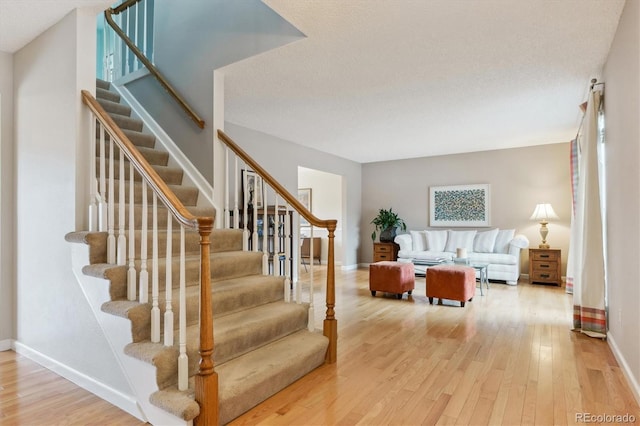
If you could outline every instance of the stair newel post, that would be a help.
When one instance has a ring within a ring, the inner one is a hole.
[[[91,111],[87,109],[89,116],[89,133],[90,137],[88,141],[92,141],[89,145],[89,209],[88,213],[89,225],[89,230],[93,232],[98,230],[98,226],[97,195],[96,168],[96,151],[95,147],[96,133],[96,120]]]
[[[151,321],[151,341],[157,344],[160,340],[160,323],[159,294],[159,276],[158,253],[158,227],[157,204],[157,196],[154,190],[153,192],[152,205],[152,298]]]
[[[185,229],[182,224],[180,227],[180,272],[179,317],[179,346],[178,369],[178,387],[181,392],[188,388],[188,358],[186,352],[186,283],[185,260]]]
[[[164,319],[164,346],[173,346],[174,340],[173,331],[174,315],[172,309],[172,229],[172,225],[173,217],[171,211],[167,208],[166,243],[166,260],[165,271],[166,275],[165,284],[165,302],[166,300]]]
[[[337,321],[335,317],[335,256],[334,251],[335,231],[338,221],[332,220],[328,227],[328,251],[327,268],[326,311],[326,315],[323,326],[323,333],[329,340],[329,345],[325,360],[326,363],[335,363],[337,359]]]
[[[268,210],[266,206],[268,205],[267,200],[267,194],[266,185],[264,184],[262,185],[263,195],[263,211],[262,209],[263,217],[262,231],[263,235],[262,245],[263,253],[263,274],[269,275],[269,242],[268,244],[269,231]],[[257,208],[256,210],[256,216],[258,213]]]
[[[133,163],[130,161],[129,174],[129,247],[128,245],[129,253],[129,259],[127,279],[127,296],[128,300],[132,301],[136,300],[136,280],[135,257],[135,221],[134,212],[135,196],[134,183],[135,173]]]
[[[214,348],[213,318],[211,289],[210,260],[210,236],[212,228],[212,218],[198,218],[198,226],[200,237],[200,252],[201,256],[200,275],[200,352],[199,370],[195,378],[195,399],[200,407],[200,415],[194,419],[194,425],[199,426],[218,425],[218,376],[214,369],[214,365],[212,357]]]
[[[285,284],[285,301],[290,303],[291,299],[291,278],[291,238],[292,238],[290,230],[291,222],[289,205],[287,204],[285,209],[284,226],[284,253]]]
[[[147,221],[148,215],[147,184],[143,178],[142,183],[142,192],[141,229],[141,251],[140,256],[141,262],[139,278],[139,303],[148,303],[148,282],[149,284],[148,276],[147,259],[148,251],[147,247],[148,243],[148,225]]]
[[[126,265],[126,242],[125,229],[126,225],[125,214],[125,170],[124,166],[125,158],[123,150],[119,148],[119,187],[118,226],[119,229],[117,243],[117,265]]]
[[[311,225],[310,230],[310,252],[309,256],[310,261],[309,276],[309,298],[308,321],[308,331],[315,331],[315,318],[314,295],[314,270],[313,257],[314,253],[313,249],[314,233],[314,227],[315,226]]]
[[[108,222],[107,205],[105,202],[106,192],[106,163],[105,165],[106,155],[105,151],[106,147],[104,126],[100,125],[99,156],[99,198],[99,212],[98,210],[99,218],[99,230],[103,232],[108,229],[107,220]]]
[[[115,223],[115,215],[114,196],[115,198],[114,189],[114,143],[113,138],[110,134],[109,153],[109,163],[108,190],[109,192],[107,201],[108,207],[108,227],[107,250],[107,263],[112,264],[116,264],[116,238],[114,233]]]

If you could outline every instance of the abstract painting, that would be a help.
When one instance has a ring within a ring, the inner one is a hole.
[[[430,187],[430,226],[437,227],[471,227],[490,226],[490,184],[474,184],[472,185],[460,185],[450,186]]]

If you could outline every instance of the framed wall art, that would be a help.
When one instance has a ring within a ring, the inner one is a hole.
[[[246,199],[247,206],[251,205],[255,208],[263,208],[263,183],[262,178],[253,171],[243,169],[242,172],[242,182],[241,182],[243,194],[243,203]]]
[[[430,226],[435,227],[475,227],[490,226],[490,184],[474,184],[472,185],[463,185],[430,187]]]

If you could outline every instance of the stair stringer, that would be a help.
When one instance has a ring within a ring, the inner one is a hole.
[[[110,280],[88,276],[84,274],[82,270],[84,266],[90,264],[89,257],[89,246],[85,244],[72,243],[72,270],[89,305],[120,367],[122,372],[134,394],[132,398],[136,400],[138,411],[132,410],[131,407],[117,406],[140,420],[156,425],[192,426],[192,421],[185,421],[150,403],[149,399],[150,395],[158,390],[156,383],[156,367],[124,354],[124,347],[131,342],[131,324],[130,320],[106,313],[101,310],[102,304],[110,300],[109,293]]]
[[[111,82],[111,86],[121,97],[124,102],[131,108],[132,112],[144,125],[143,132],[153,134],[156,138],[156,142],[162,146],[169,154],[169,165],[180,167],[184,172],[183,185],[196,187],[199,191],[198,206],[212,207],[217,211],[222,211],[214,204],[214,190],[212,186],[193,165],[183,152],[171,138],[130,92],[126,86],[122,85],[118,85],[118,82]]]

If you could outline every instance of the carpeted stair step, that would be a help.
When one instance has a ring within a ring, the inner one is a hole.
[[[187,186],[170,184],[172,185],[167,185],[184,206],[196,206],[197,204],[199,192],[197,188]],[[142,204],[142,182],[134,182],[134,204]],[[119,200],[120,188],[120,183],[119,179],[114,179],[114,199]],[[125,201],[129,203],[130,184],[127,178],[124,185]],[[153,197],[153,192],[148,187],[147,192],[147,200],[149,206],[152,201]]]
[[[104,100],[108,100],[117,103],[121,102],[120,101],[120,95],[107,89],[102,89],[104,88],[97,87],[96,90],[96,99],[98,100],[102,99]]]
[[[89,246],[89,260],[90,264],[99,263],[105,263],[107,259],[107,232],[74,231],[76,232],[71,232],[65,235],[65,239],[67,242],[84,244]]]
[[[160,150],[143,146],[136,146],[136,148],[149,163],[153,165],[158,165],[167,166],[169,159],[169,153],[165,151]],[[109,159],[109,152],[110,146],[107,139],[104,151],[105,159]],[[119,147],[114,143],[114,159],[119,159],[120,151]],[[96,141],[96,157],[100,157],[100,141],[98,138]]]
[[[142,131],[143,127],[143,122],[137,118],[133,118],[128,116],[111,113],[109,114],[116,124],[122,129],[126,129],[136,131]]]
[[[215,343],[213,356],[215,365],[220,365],[246,353],[259,348],[293,333],[306,328],[307,314],[308,305],[280,302],[274,302],[218,318],[215,320],[214,338]],[[156,380],[159,389],[175,384],[177,380],[176,366],[179,353],[177,335],[174,335],[174,346],[166,346],[162,343],[153,343],[149,341],[132,343],[125,347],[125,354],[151,364],[157,367]],[[189,377],[197,373],[199,342],[199,327],[195,324],[187,327],[187,346],[186,350],[189,361]]]
[[[179,185],[182,183],[183,176],[183,172],[182,168],[150,164],[153,168],[164,181],[168,184]],[[119,179],[120,175],[120,162],[117,158],[114,162],[114,179]],[[129,179],[129,161],[125,158],[124,166],[125,180]],[[109,172],[110,162],[108,158],[105,161],[106,173],[108,177]],[[98,158],[96,158],[96,173],[99,173],[100,162]],[[142,179],[138,173],[135,173],[134,180],[140,182]]]
[[[121,129],[122,131],[128,138],[136,147],[141,147],[154,148],[156,139],[154,135],[127,129]],[[100,128],[101,127],[97,126],[96,131],[96,142],[98,143],[100,139]],[[109,135],[105,133],[105,141],[108,142],[109,140]],[[97,153],[100,151],[96,151]]]
[[[96,78],[96,87],[99,88],[106,90],[109,90],[110,88],[110,82],[100,79]]]
[[[218,374],[220,403],[219,410],[219,424],[226,424],[240,415],[323,364],[329,340],[319,333],[302,330],[214,368]],[[181,392],[174,386],[154,392],[150,398],[151,403],[185,420],[191,420],[199,414],[199,407],[191,401],[194,395],[192,379],[189,390]]]
[[[212,310],[215,318],[220,317],[243,310],[283,300],[283,277],[261,276],[257,275],[230,280],[215,282],[212,286]],[[132,320],[132,342],[139,342],[150,339],[150,326],[151,304],[125,300],[113,300],[102,304],[102,311],[124,318]],[[200,292],[198,282],[191,282],[185,289],[185,295],[187,310],[186,321],[188,325],[195,325],[199,319],[199,308]],[[176,322],[180,311],[178,293],[174,292],[172,296],[172,308]],[[165,291],[160,291],[158,296],[161,319],[166,311],[166,302]],[[242,299],[243,303],[238,303],[237,299]]]
[[[106,99],[97,99],[98,102],[103,108],[107,113],[112,113],[121,115],[126,116],[130,116],[132,109],[127,105],[119,103]]]

